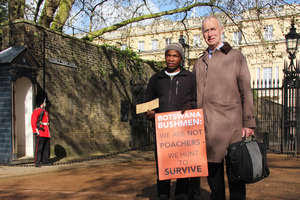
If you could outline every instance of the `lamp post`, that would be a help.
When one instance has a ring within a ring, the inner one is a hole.
[[[300,151],[300,110],[300,63],[296,61],[296,66],[294,63],[294,59],[296,59],[296,53],[297,53],[300,36],[296,31],[294,21],[294,17],[291,22],[291,27],[289,33],[285,36],[286,46],[286,50],[289,56],[290,63],[285,62],[283,71],[284,73],[283,85],[284,97],[283,107],[284,109],[284,140],[286,145],[288,145],[288,151],[292,151],[296,155],[298,152],[298,148]]]
[[[184,50],[185,58],[186,56],[186,49],[189,48],[189,45],[185,43],[185,40],[183,36],[183,34],[181,31],[180,35],[179,40],[178,40],[181,45],[183,46]],[[187,62],[186,64],[186,60],[187,59],[183,58],[184,61],[183,62],[186,67]]]
[[[289,55],[290,63],[288,66],[286,62],[285,64],[283,72],[284,72],[284,83],[286,86],[294,83],[291,82],[294,82],[297,77],[299,78],[300,71],[300,67],[299,63],[296,63],[296,65],[294,65],[294,59],[296,58],[296,54],[298,49],[298,45],[300,37],[300,36],[296,31],[295,25],[294,22],[294,17],[291,22],[291,27],[289,32],[286,36],[285,34],[286,48],[286,50]]]

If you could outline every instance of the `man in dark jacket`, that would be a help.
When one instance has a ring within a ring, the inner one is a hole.
[[[192,109],[196,107],[196,80],[194,74],[188,71],[183,68],[184,52],[182,45],[178,43],[174,43],[167,46],[165,52],[165,58],[167,67],[161,71],[153,75],[150,79],[147,87],[145,100],[150,101],[159,97],[159,108],[147,112],[148,119],[154,120],[155,113],[167,112],[180,110],[183,111],[187,109]],[[176,180],[175,199],[178,200],[193,200],[200,199],[200,178],[184,178]],[[167,200],[170,196],[170,180],[166,180],[160,181],[157,177],[157,189],[160,200]],[[157,175],[158,177],[158,164],[156,161]],[[157,161],[157,152],[155,149],[155,156]]]

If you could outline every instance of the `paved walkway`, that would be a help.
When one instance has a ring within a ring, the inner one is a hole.
[[[107,158],[71,164],[52,166],[47,166],[39,168],[31,167],[14,167],[0,166],[0,199],[3,200],[39,200],[37,199],[50,200],[70,199],[81,200],[95,199],[104,200],[156,200],[156,184],[155,186],[156,175],[153,154],[151,151],[142,152],[138,151],[133,151]],[[286,155],[268,154],[271,175],[266,179],[260,182],[253,184],[247,185],[247,200],[300,200],[300,158],[289,157]],[[205,178],[203,178],[201,187],[203,200],[209,200],[209,188]]]

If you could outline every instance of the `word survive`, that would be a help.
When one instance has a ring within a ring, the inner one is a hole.
[[[201,166],[199,165],[195,166],[188,166],[184,167],[168,168],[164,169],[165,175],[170,175],[185,174],[189,174],[197,172],[201,172],[202,170]]]

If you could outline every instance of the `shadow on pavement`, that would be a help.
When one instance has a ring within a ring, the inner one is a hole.
[[[156,184],[152,184],[150,187],[146,187],[142,189],[141,193],[136,195],[137,198],[147,198],[149,200],[156,200],[158,199],[157,194]],[[205,189],[201,188],[201,200],[210,200],[210,192]],[[172,182],[171,191],[171,197],[175,196],[174,195],[174,182]]]

